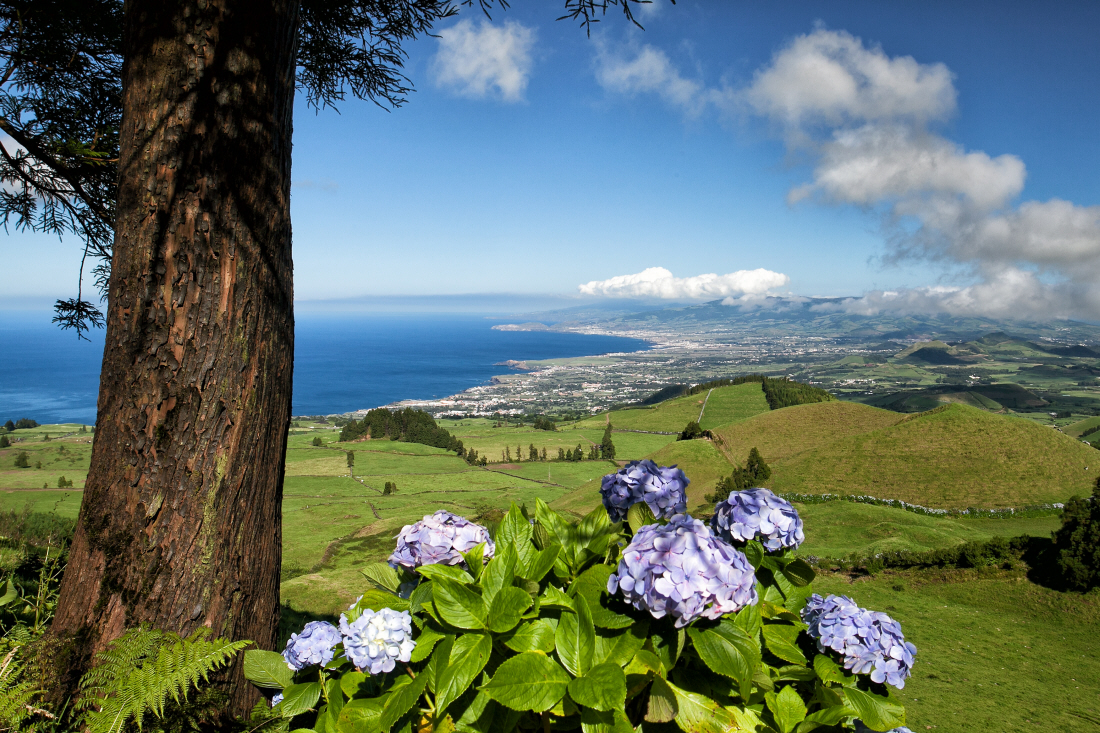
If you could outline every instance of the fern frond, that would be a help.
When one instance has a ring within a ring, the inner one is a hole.
[[[32,700],[38,691],[30,682],[20,680],[22,668],[15,659],[18,648],[11,650],[0,662],[0,733],[20,730],[25,720],[40,711],[32,705]]]
[[[144,627],[128,632],[97,658],[97,666],[86,675],[84,692],[95,696],[85,705],[98,707],[85,718],[88,733],[119,733],[132,717],[140,731],[146,712],[162,717],[169,696],[178,703],[182,699],[186,700],[188,691],[208,679],[209,673],[227,664],[237,652],[252,643],[246,640],[231,642],[225,639],[206,640],[207,633],[198,632],[185,640],[173,633],[156,631]],[[105,669],[98,669],[100,657]]]

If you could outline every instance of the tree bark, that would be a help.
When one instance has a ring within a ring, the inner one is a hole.
[[[292,383],[293,331],[290,196],[292,114],[299,0],[126,0],[119,199],[95,440],[90,470],[52,632],[68,671],[69,691],[95,654],[128,629],[142,623],[187,634],[205,625],[217,636],[251,639],[268,650],[276,643],[281,555],[281,498]],[[244,713],[257,696],[243,680],[239,663],[230,674],[232,711]]]

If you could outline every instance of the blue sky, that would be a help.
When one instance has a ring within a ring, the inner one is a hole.
[[[1100,111],[1100,3],[696,2],[657,3],[639,13],[644,33],[612,13],[588,37],[570,21],[556,22],[558,2],[520,2],[489,20],[469,9],[411,47],[407,73],[418,89],[404,108],[389,112],[357,100],[318,115],[301,103],[296,111],[293,199],[296,295],[304,308],[319,300],[490,293],[578,297],[723,298],[735,305],[768,294],[851,296],[851,311],[935,310],[953,313],[1095,317],[1100,307]],[[19,235],[1,238],[0,305],[67,297],[78,244]]]

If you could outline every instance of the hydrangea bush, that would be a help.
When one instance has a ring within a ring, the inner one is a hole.
[[[659,467],[652,460],[648,460],[633,461],[617,472],[603,477],[600,492],[604,505],[612,522],[618,522],[624,520],[630,507],[641,502],[645,503],[654,517],[658,519],[667,519],[686,510],[686,487],[690,482],[682,471],[675,466]]]
[[[515,505],[493,531],[443,511],[403,529],[390,562],[365,567],[372,586],[340,618],[339,627],[313,621],[291,639],[284,654],[252,650],[245,655],[245,676],[265,690],[290,729],[335,733],[504,733],[551,730],[590,733],[752,731],[759,733],[904,730],[904,710],[889,692],[907,679],[916,653],[893,618],[857,607],[849,598],[811,594],[814,570],[793,552],[802,540],[802,523],[793,507],[758,489],[731,495],[709,526],[685,513],[687,480],[679,470],[640,463],[605,478],[600,489],[605,506],[574,522],[537,499],[533,510]]]

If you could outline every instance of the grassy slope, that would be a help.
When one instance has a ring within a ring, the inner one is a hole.
[[[748,418],[769,410],[759,383],[751,383],[718,388],[713,390],[708,401],[706,392],[669,400],[649,408],[635,408],[611,412],[611,422],[615,429],[679,432],[691,421],[697,420],[706,399],[706,408],[701,425],[708,429]],[[602,427],[607,416],[600,415],[581,422],[580,427]]]
[[[1091,417],[1069,425],[1062,428],[1063,432],[1068,435],[1075,438],[1080,438],[1082,433],[1090,429],[1100,425],[1100,417]],[[1092,442],[1092,436],[1088,436],[1088,440]]]
[[[7,489],[41,489],[45,483],[50,487],[56,487],[59,478],[63,476],[73,481],[75,489],[82,488],[90,462],[92,434],[78,432],[80,424],[46,425],[31,429],[17,430],[7,436],[14,443],[8,448],[0,449],[0,491]],[[26,452],[31,467],[26,469],[14,468],[15,457],[21,452]],[[34,467],[36,463],[42,464],[40,469]],[[48,441],[43,440],[47,435],[52,438]]]
[[[763,414],[720,431],[727,455],[739,461],[755,444],[774,470],[770,488],[785,492],[866,494],[940,507],[983,507],[1016,506],[1066,500],[1070,495],[1087,493],[1100,471],[1100,459],[1095,450],[1051,429],[1023,420],[988,413],[962,405],[948,405],[936,413],[905,416],[853,403],[836,402],[800,406]]]
[[[894,508],[836,501],[823,504],[797,504],[796,508],[804,521],[807,540],[800,548],[800,553],[822,557],[844,557],[853,552],[863,557],[886,551],[901,550],[923,551],[948,547],[970,540],[988,540],[995,536],[1013,537],[1026,534],[1046,537],[1062,523],[1057,516],[1023,519],[950,519],[926,516]]]
[[[976,731],[1053,731],[1071,733],[1096,731],[1100,720],[1100,595],[1062,594],[1031,583],[1015,571],[944,571],[929,573],[886,573],[852,582],[841,576],[818,577],[813,586],[819,593],[847,594],[862,606],[885,612],[901,622],[907,639],[919,648],[913,676],[897,695],[905,705],[911,730]]]

